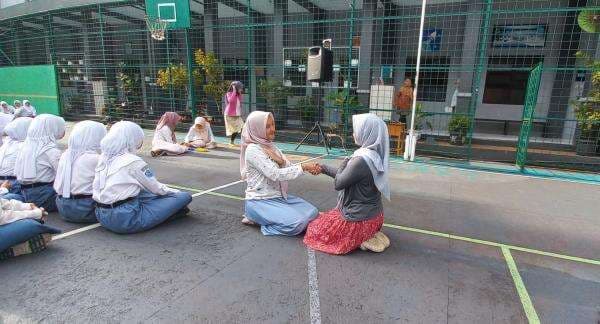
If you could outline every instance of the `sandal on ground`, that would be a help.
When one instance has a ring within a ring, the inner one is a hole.
[[[380,253],[384,251],[385,249],[385,245],[378,239],[374,237],[364,242],[360,245],[361,250],[368,250],[373,252]]]
[[[24,242],[11,247],[5,250],[0,252],[0,260],[2,260],[27,254],[35,253],[46,249],[48,244],[52,238],[50,234],[40,234]]]
[[[376,238],[382,242],[384,244],[385,248],[388,248],[390,245],[390,240],[383,232],[379,231],[374,236],[374,238]]]
[[[257,224],[246,217],[244,216],[241,222],[245,225],[253,226],[257,225]]]
[[[150,152],[152,157],[157,157],[165,155],[165,152],[161,150],[157,150],[159,151],[152,151]]]

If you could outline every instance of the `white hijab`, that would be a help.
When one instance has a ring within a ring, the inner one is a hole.
[[[47,151],[56,147],[56,141],[64,136],[65,128],[65,122],[63,118],[49,114],[41,114],[32,121],[28,131],[27,136],[21,149],[17,155],[15,167],[15,173],[20,181],[29,181],[34,180],[37,175],[37,162],[39,157]]]
[[[4,129],[4,134],[7,134],[8,139],[0,148],[0,165],[2,165],[4,158],[7,154],[11,154],[18,148],[13,144],[19,143],[24,141],[27,135],[28,129],[33,119],[24,117],[22,118],[17,118],[10,122]]]
[[[71,191],[72,167],[73,163],[81,156],[86,153],[99,153],[100,149],[100,143],[107,133],[106,128],[103,124],[94,121],[86,120],[76,124],[71,133],[68,142],[68,148],[63,154],[58,167],[58,173],[62,176],[55,179],[55,188],[62,188],[60,195],[65,198],[69,198]]]
[[[5,128],[14,118],[14,116],[12,114],[3,112],[4,111],[0,111],[0,134],[3,134]],[[3,140],[1,136],[0,135],[0,143],[1,145]]]
[[[354,138],[357,145],[361,146],[352,156],[360,156],[366,161],[371,171],[375,183],[380,192],[390,201],[389,168],[389,138],[387,126],[383,120],[376,115],[371,113],[363,114],[353,115],[353,120]]]
[[[215,140],[211,127],[210,123],[203,117],[196,117],[193,125],[188,132],[185,139],[186,142],[190,142],[192,141],[194,137],[194,133],[198,133],[197,128],[196,130],[195,125],[201,125],[203,128],[202,132],[206,131],[208,136],[208,142],[214,142]]]
[[[109,131],[100,144],[102,152],[100,156],[96,171],[94,183],[94,190],[102,190],[105,186],[107,177],[117,172],[124,167],[138,160],[142,159],[134,154],[142,144],[144,139],[144,133],[141,127],[135,123],[128,121],[121,121],[114,124]],[[116,158],[122,156],[128,157],[115,162]]]

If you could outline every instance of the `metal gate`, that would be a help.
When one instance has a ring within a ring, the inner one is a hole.
[[[522,169],[525,167],[527,158],[527,152],[536,104],[537,104],[538,94],[543,68],[543,64],[540,63],[532,69],[529,75],[526,92],[524,108],[523,109],[522,122],[519,136],[517,144],[516,159],[516,165]]]

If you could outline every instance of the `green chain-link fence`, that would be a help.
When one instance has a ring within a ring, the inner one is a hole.
[[[395,103],[402,102],[401,87],[406,78],[414,81],[419,37],[423,39],[416,128],[421,132],[416,155],[436,158],[516,163],[518,147],[528,149],[523,164],[600,171],[600,124],[593,116],[586,119],[577,114],[576,106],[589,100],[593,68],[575,56],[579,50],[594,58],[600,55],[598,34],[584,32],[578,27],[577,16],[584,8],[600,10],[600,2],[596,0],[441,0],[428,2],[423,36],[419,34],[420,0],[190,0],[191,26],[188,30],[169,30],[164,41],[152,40],[144,21],[145,1],[123,1],[90,5],[11,16],[17,6],[3,9],[0,31],[0,62],[3,66],[18,65],[55,64],[58,70],[62,113],[69,118],[130,119],[149,126],[165,111],[177,111],[189,120],[195,114],[212,116],[217,134],[222,132],[222,97],[229,81],[238,80],[245,84],[244,111],[267,110],[275,112],[280,140],[299,141],[318,119],[328,131],[351,141],[351,114],[372,111],[389,120]],[[306,82],[307,49],[331,37],[334,56],[334,81],[317,85]],[[528,81],[532,68],[543,63],[533,114],[528,121],[527,141],[520,143]]]

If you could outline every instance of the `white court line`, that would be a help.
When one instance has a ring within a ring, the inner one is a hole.
[[[89,230],[94,229],[101,226],[100,223],[96,223],[91,225],[90,225],[73,230],[65,233],[53,236],[52,239],[53,241],[57,240],[76,234]]]
[[[316,258],[314,252],[311,248],[307,248],[308,258],[308,276],[309,280],[308,284],[309,292],[310,318],[311,324],[321,324],[320,302],[319,295],[318,280],[316,266]]]

